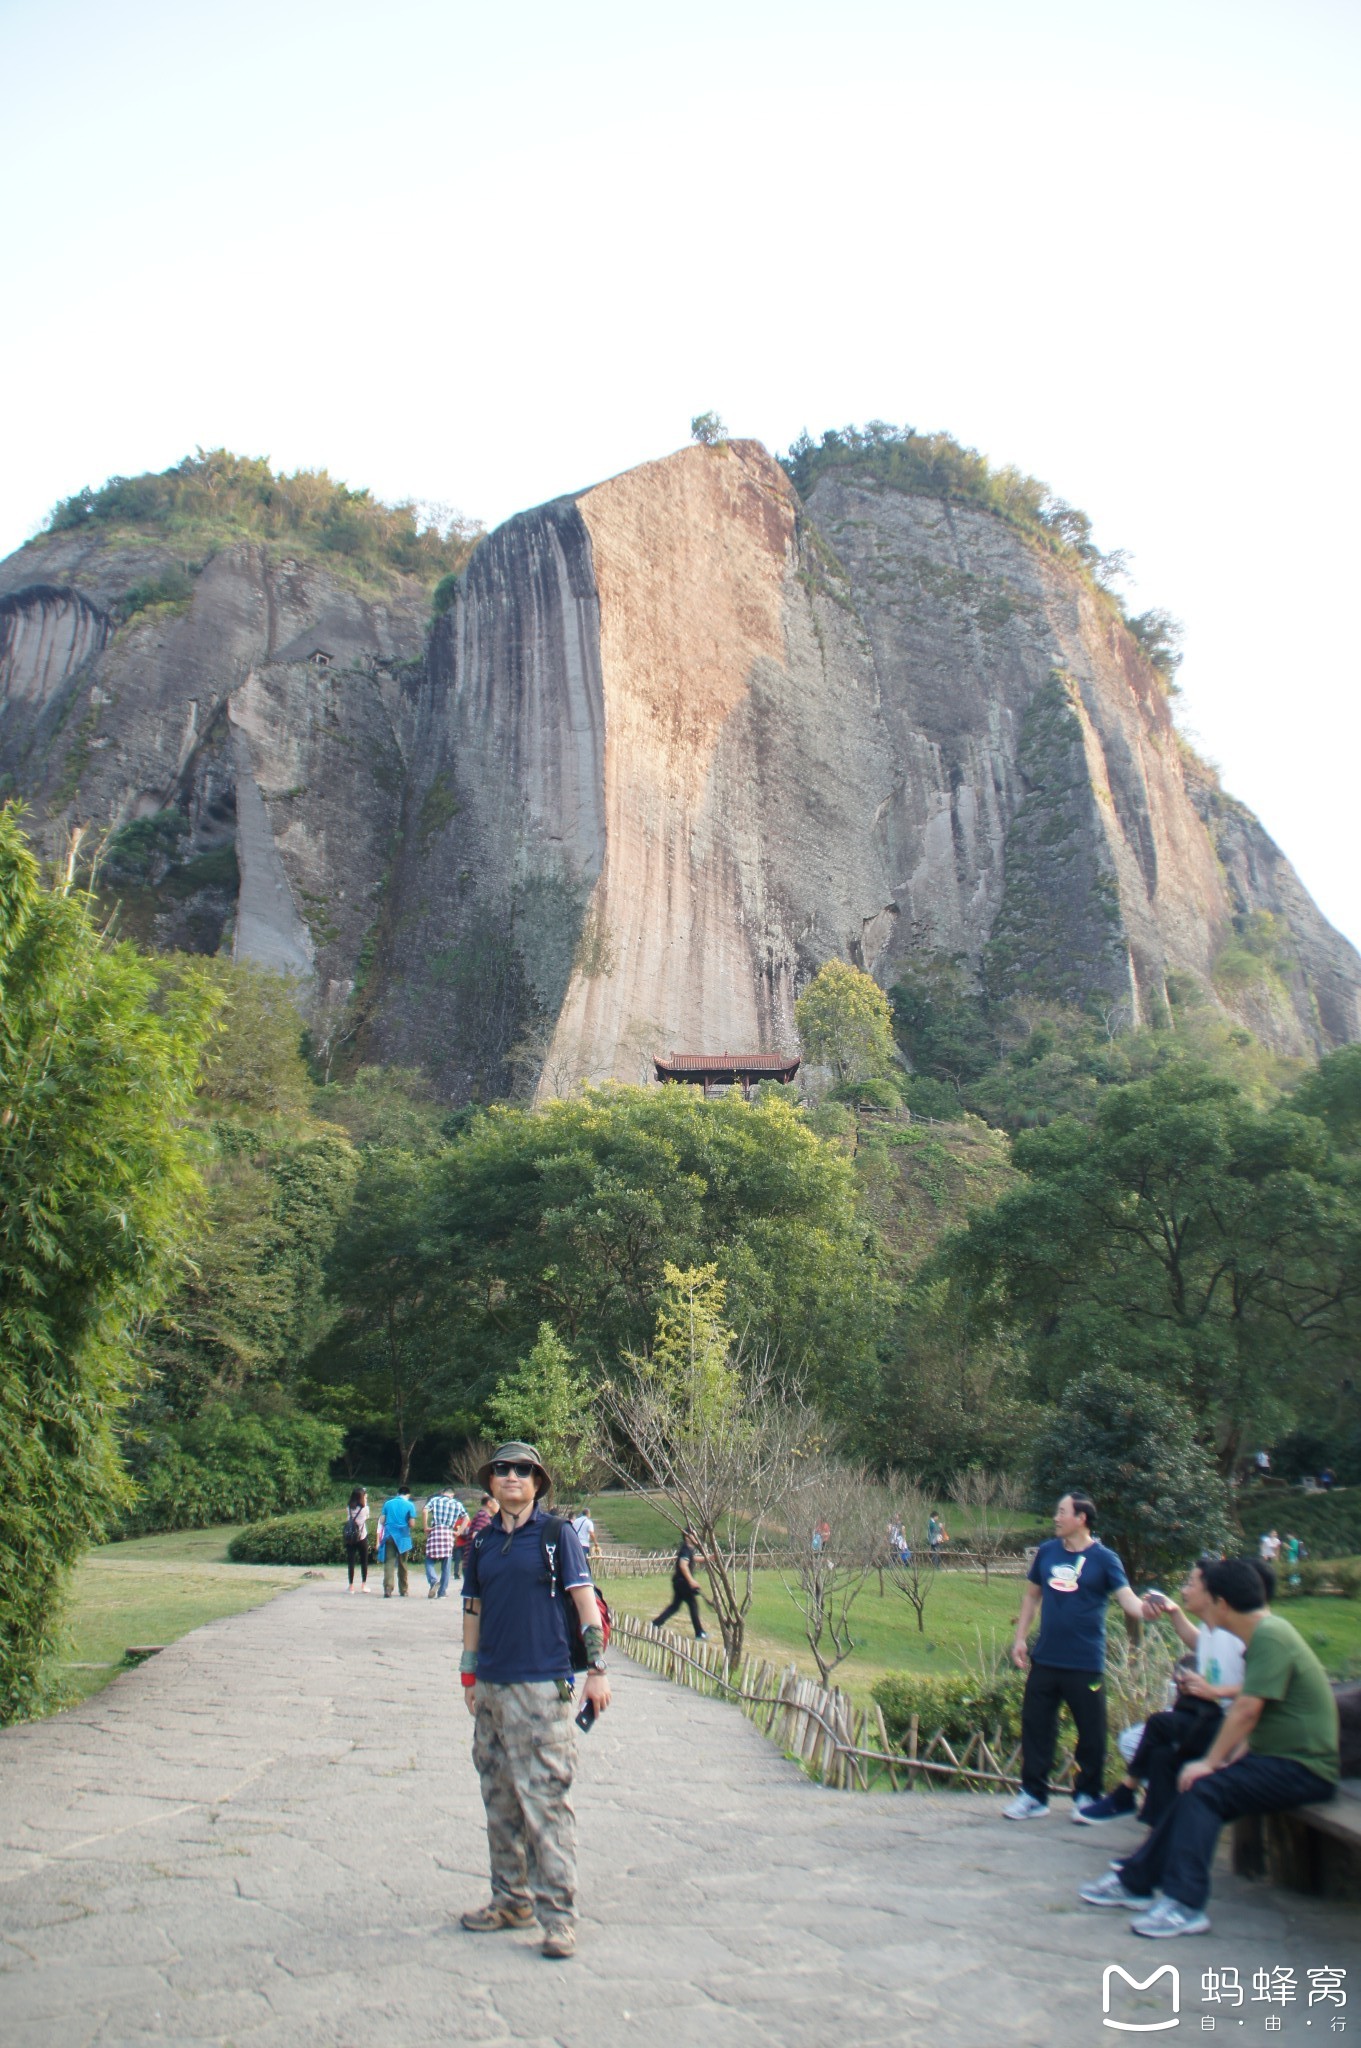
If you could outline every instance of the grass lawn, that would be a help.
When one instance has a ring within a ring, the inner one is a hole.
[[[130,1645],[167,1644],[207,1622],[257,1606],[302,1577],[297,1569],[243,1567],[226,1563],[226,1543],[235,1530],[227,1527],[151,1536],[103,1546],[88,1553],[74,1573],[65,1617],[69,1642],[58,1668],[67,1702],[88,1697],[124,1669],[124,1653]]]
[[[1005,1651],[1013,1633],[1025,1581],[1019,1578],[994,1578],[985,1586],[980,1576],[941,1571],[925,1604],[923,1632],[909,1603],[888,1585],[882,1599],[873,1575],[851,1610],[856,1649],[838,1671],[836,1682],[858,1702],[867,1701],[871,1687],[886,1672],[896,1670],[956,1672],[977,1660],[979,1649]],[[1361,1674],[1361,1601],[1319,1597],[1284,1602],[1276,1609],[1298,1629],[1334,1678]],[[758,1571],[748,1626],[750,1652],[816,1677],[816,1666],[803,1636],[801,1615],[775,1571]],[[648,1620],[671,1601],[669,1576],[604,1579],[604,1589],[612,1606]],[[1180,1649],[1169,1627],[1164,1627],[1169,1666]],[[671,1624],[684,1634],[690,1630],[684,1609]],[[700,1609],[709,1627],[712,1610]]]
[[[676,1528],[662,1515],[650,1496],[623,1491],[612,1491],[592,1495],[587,1503],[603,1540],[648,1551],[675,1548]],[[956,1546],[964,1549],[974,1520],[970,1513],[942,1498],[938,1505]],[[1046,1519],[1023,1515],[1012,1532],[1017,1550],[1052,1535],[1052,1524]]]

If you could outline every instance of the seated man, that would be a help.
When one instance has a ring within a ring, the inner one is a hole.
[[[1140,1915],[1131,1924],[1134,1933],[1158,1939],[1201,1933],[1211,1927],[1204,1908],[1209,1893],[1211,1861],[1223,1822],[1251,1813],[1271,1813],[1334,1797],[1339,1775],[1339,1722],[1336,1702],[1323,1667],[1295,1629],[1267,1609],[1264,1579],[1256,1562],[1242,1558],[1215,1561],[1201,1567],[1208,1599],[1204,1618],[1211,1626],[1226,1628],[1245,1645],[1243,1691],[1227,1712],[1206,1756],[1183,1765],[1178,1778],[1179,1796],[1137,1853],[1116,1861],[1105,1876],[1081,1888],[1079,1896],[1089,1905],[1126,1907]]]
[[[1205,1619],[1210,1597],[1204,1581],[1204,1567],[1215,1560],[1206,1558],[1192,1568],[1181,1590],[1186,1612],[1166,1595],[1149,1593],[1145,1603],[1170,1617],[1180,1639],[1196,1652],[1192,1670],[1179,1664],[1174,1675],[1179,1693],[1173,1707],[1149,1716],[1123,1782],[1113,1791],[1075,1810],[1073,1820],[1085,1825],[1098,1825],[1135,1811],[1137,1789],[1142,1782],[1147,1788],[1139,1819],[1153,1827],[1176,1799],[1176,1777],[1182,1765],[1204,1755],[1221,1729],[1222,1715],[1241,1690],[1244,1665],[1244,1644],[1228,1630],[1210,1626]]]

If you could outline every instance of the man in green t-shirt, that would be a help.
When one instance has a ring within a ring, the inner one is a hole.
[[[1295,1628],[1269,1611],[1266,1601],[1274,1582],[1268,1568],[1243,1557],[1206,1564],[1202,1574],[1209,1600],[1205,1620],[1236,1635],[1246,1647],[1242,1692],[1223,1717],[1223,1726],[1205,1757],[1185,1765],[1178,1777],[1179,1796],[1139,1852],[1117,1862],[1105,1876],[1081,1888],[1080,1897],[1088,1904],[1126,1907],[1138,1912],[1131,1931],[1157,1939],[1206,1932],[1211,1924],[1204,1911],[1216,1841],[1225,1821],[1247,1814],[1276,1812],[1333,1798],[1339,1775],[1339,1721],[1336,1700],[1321,1664]]]

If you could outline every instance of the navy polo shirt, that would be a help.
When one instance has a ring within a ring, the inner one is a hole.
[[[569,1680],[573,1677],[563,1591],[593,1584],[580,1541],[570,1524],[561,1525],[557,1561],[558,1596],[553,1595],[544,1557],[543,1512],[536,1504],[533,1514],[508,1537],[499,1515],[468,1546],[464,1573],[464,1599],[481,1601],[477,1680],[498,1684]]]

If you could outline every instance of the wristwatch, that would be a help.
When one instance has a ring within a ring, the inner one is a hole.
[[[603,1657],[588,1661],[587,1669],[590,1673],[603,1674],[607,1673],[607,1666]]]

